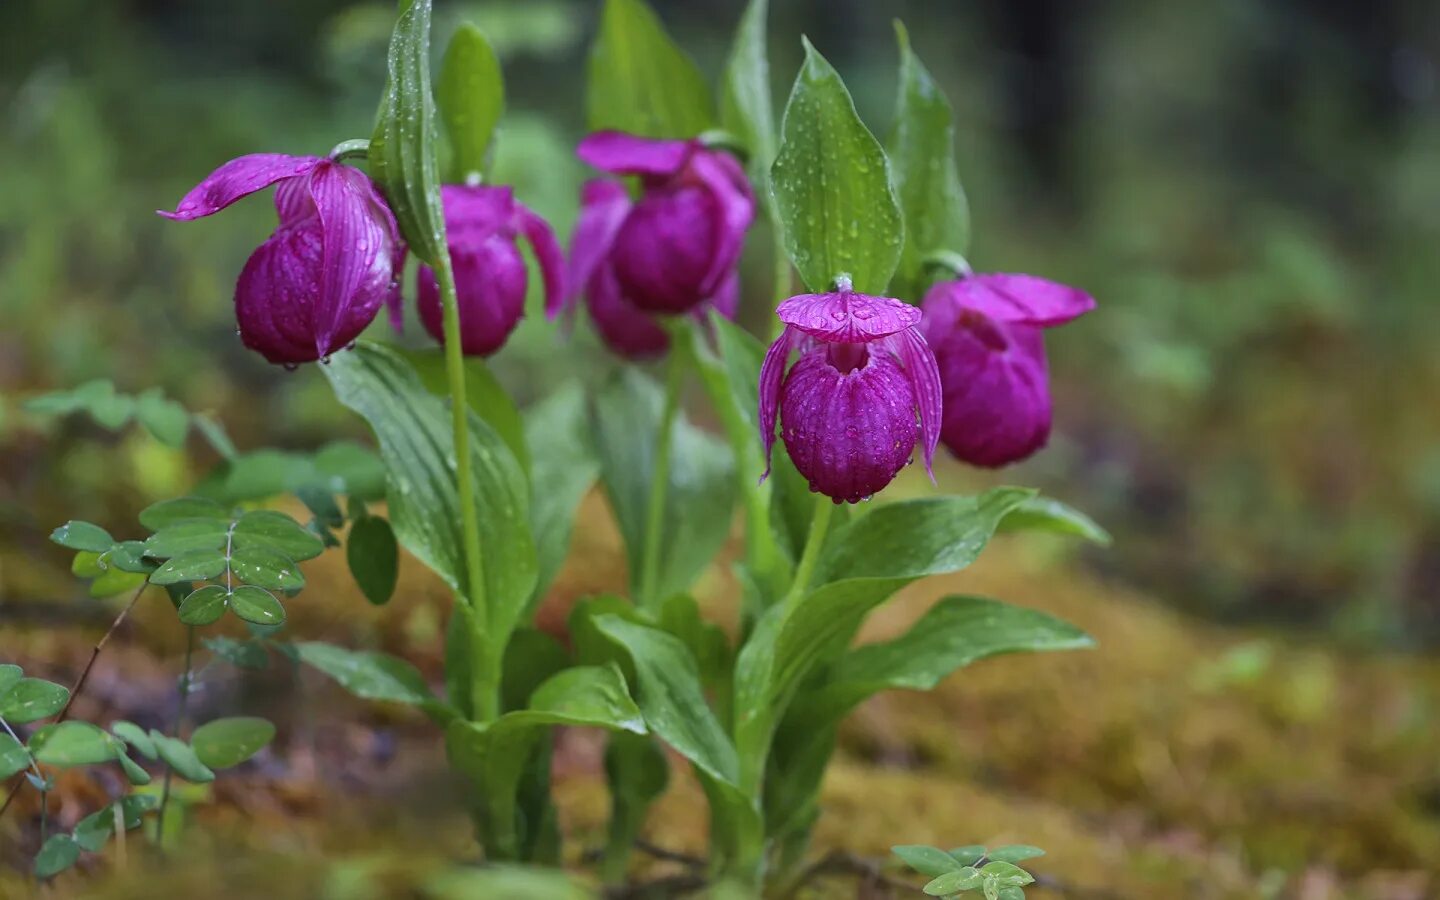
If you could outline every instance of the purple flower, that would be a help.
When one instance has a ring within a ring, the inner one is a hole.
[[[573,293],[583,290],[591,318],[605,343],[617,354],[632,359],[641,359],[664,354],[671,340],[655,315],[639,308],[627,293],[616,273],[612,254],[615,238],[634,206],[623,185],[608,179],[594,179],[583,185],[580,216],[572,236],[568,283]],[[731,267],[713,293],[691,311],[701,317],[711,307],[732,318],[738,303],[738,275]]]
[[[759,419],[767,460],[773,446],[778,411],[783,441],[791,458],[812,489],[838,501],[859,502],[884,488],[909,461],[918,436],[923,442],[926,465],[929,471],[940,432],[941,390],[936,361],[919,329],[921,310],[895,299],[858,294],[843,286],[838,292],[795,296],[781,303],[776,312],[787,328],[768,350],[759,376]],[[801,355],[786,377],[785,370],[792,349]]]
[[[441,191],[448,247],[453,267],[459,312],[462,351],[467,355],[489,356],[502,346],[523,315],[528,275],[515,240],[522,233],[534,249],[545,287],[547,315],[553,319],[562,306],[565,294],[563,254],[547,222],[515,200],[510,187],[443,185]],[[435,339],[443,343],[442,305],[435,276],[430,266],[421,266],[417,272],[418,310],[422,324]],[[392,324],[398,325],[398,308],[392,308]]]
[[[642,190],[638,201],[628,205],[606,234],[604,255],[608,256],[618,290],[630,304],[644,312],[677,314],[688,312],[722,292],[739,259],[746,230],[754,219],[755,201],[741,165],[727,153],[708,149],[698,141],[652,140],[612,131],[589,134],[576,149],[581,160],[614,175],[638,175]]]
[[[1094,308],[1096,301],[1083,291],[1028,275],[986,274],[935,284],[923,300],[924,330],[938,361],[945,394],[941,440],[959,458],[976,466],[997,467],[1024,459],[1046,444],[1051,428],[1052,410],[1042,329],[1065,323]]]
[[[170,219],[187,221],[215,214],[241,198],[274,184],[279,226],[250,257],[238,279],[235,298],[236,314],[242,343],[272,362],[289,366],[324,358],[353,342],[374,318],[382,303],[398,292],[397,278],[406,253],[392,213],[367,175],[328,159],[271,154],[255,154],[234,159],[213,172],[182,199],[174,212],[158,211]]]

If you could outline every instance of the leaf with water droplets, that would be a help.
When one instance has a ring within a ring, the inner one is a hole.
[[[51,541],[70,549],[100,553],[109,550],[116,541],[105,529],[84,521],[72,520],[57,528],[51,534]]]
[[[848,276],[856,292],[883,295],[900,257],[905,232],[900,210],[891,186],[887,159],[881,146],[861,120],[840,76],[806,39],[806,57],[787,104],[781,130],[782,142],[771,172],[771,188],[787,251],[809,290],[827,293],[841,276]]]

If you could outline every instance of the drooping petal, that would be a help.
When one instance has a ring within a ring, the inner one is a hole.
[[[983,274],[936,284],[926,297],[926,306],[930,305],[930,295],[948,296],[955,305],[980,312],[1000,322],[1050,328],[1065,323],[1093,309],[1096,303],[1090,295],[1078,289],[1037,277],[1023,274]]]
[[[1031,326],[999,324],[984,318],[996,331],[962,328],[951,333],[943,343],[934,344],[944,387],[942,441],[955,456],[971,465],[996,468],[1025,459],[1046,444],[1051,428],[1052,408],[1042,330]]]
[[[279,229],[250,256],[237,281],[235,296],[236,317],[242,344],[262,354],[269,362],[291,366],[319,359],[315,345],[312,320],[315,297],[313,289],[314,276],[323,262],[323,240],[317,222],[307,227]]]
[[[581,210],[571,237],[567,285],[570,291],[564,306],[572,307],[576,296],[582,291],[588,290],[593,277],[609,253],[615,235],[632,206],[628,194],[621,183],[607,179],[592,179],[583,185],[581,193]]]
[[[669,348],[670,336],[657,322],[653,316],[638,309],[624,295],[611,267],[603,264],[592,276],[586,291],[587,305],[592,322],[606,344],[617,354],[630,359],[643,359],[661,355]]]
[[[318,290],[313,313],[314,339],[318,356],[323,357],[344,345],[335,339],[349,318],[351,307],[362,294],[367,297],[372,291],[381,300],[391,289],[393,252],[388,231],[372,212],[366,175],[327,160],[313,169],[309,177],[311,196],[318,214],[324,247],[317,283]]]
[[[446,224],[447,240],[452,245],[462,241],[483,242],[496,233],[515,234],[518,203],[510,186],[445,184],[441,188],[442,207]]]
[[[798,333],[788,326],[768,349],[760,371],[758,385],[758,406],[759,428],[765,454],[766,468],[761,478],[762,483],[770,471],[770,459],[775,437],[775,430],[780,403],[781,389],[790,352],[799,344]]]
[[[794,296],[781,303],[775,312],[783,322],[820,340],[832,343],[865,343],[900,332],[919,324],[922,311],[897,299],[865,295],[846,290],[824,294],[810,294]]]
[[[588,135],[577,145],[577,156],[584,162],[600,170],[621,175],[640,175],[653,178],[673,176],[683,168],[699,145],[696,141],[648,139],[617,131],[600,131]]]
[[[699,285],[702,293],[712,293],[729,272],[734,269],[740,258],[746,232],[755,217],[755,200],[743,168],[732,156],[722,151],[701,150],[691,159],[690,170],[709,191],[714,199],[713,213],[715,217],[710,265]]]
[[[564,307],[567,290],[566,279],[566,268],[564,255],[549,224],[527,207],[517,202],[514,207],[519,227],[533,248],[545,288],[545,311],[548,319],[554,320]]]
[[[913,391],[915,403],[920,419],[922,443],[927,472],[934,484],[933,459],[940,436],[943,408],[942,402],[943,394],[941,379],[936,357],[917,328],[911,328],[887,338],[890,348],[902,364]]]
[[[455,281],[462,353],[466,355],[488,356],[502,347],[523,316],[528,278],[525,263],[512,237],[499,232],[480,242],[468,241],[461,245],[452,245],[450,252]],[[421,323],[436,341],[444,344],[443,307],[434,273],[429,266],[421,266],[417,273],[417,307]]]
[[[283,179],[305,176],[325,160],[315,157],[303,157],[280,154],[252,154],[231,160],[214,171],[183,197],[173,212],[161,210],[156,212],[172,220],[187,221],[211,215],[242,198],[267,187]]]

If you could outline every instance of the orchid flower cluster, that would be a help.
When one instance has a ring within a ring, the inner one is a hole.
[[[250,154],[220,166],[162,216],[189,222],[273,186],[278,225],[240,271],[234,304],[241,342],[287,368],[318,360],[338,399],[365,419],[377,437],[386,505],[351,516],[347,553],[367,596],[384,603],[395,583],[373,593],[373,562],[406,548],[454,590],[442,693],[403,659],[307,641],[287,651],[362,697],[418,707],[443,731],[449,761],[475,788],[467,800],[487,860],[557,863],[560,837],[550,791],[550,750],[557,725],[607,729],[606,772],[613,801],[603,878],[622,881],[650,805],[667,785],[670,752],[692,765],[711,807],[710,879],[751,890],[796,888],[840,720],[876,690],[931,687],[968,662],[994,654],[1087,646],[1084,633],[1043,613],[982,598],[952,595],[934,604],[909,634],[852,648],[866,615],[914,580],[966,567],[996,531],[1034,529],[1102,538],[1099,528],[1063,503],[1016,488],[870,504],[918,454],[932,480],[939,447],[972,466],[999,467],[1027,458],[1047,443],[1052,416],[1043,333],[1094,308],[1085,292],[1026,274],[973,274],[963,258],[970,220],[951,155],[952,113],[897,24],[901,62],[894,137],[883,147],[857,115],[840,76],[810,43],[778,128],[769,98],[765,0],[752,0],[739,25],[716,107],[710,86],[641,0],[606,0],[590,61],[589,131],[576,157],[602,174],[584,184],[567,253],[546,221],[486,174],[503,96],[493,50],[473,25],[456,30],[431,91],[429,0],[412,0],[400,14],[389,49],[387,84],[373,138],[342,143],[327,157]],[[584,310],[617,361],[604,385],[571,384],[522,412],[486,367],[523,318],[533,280],[550,320]],[[631,592],[580,599],[562,636],[538,630],[534,616],[565,557],[577,506],[598,479],[625,540]],[[768,348],[734,322],[748,308],[739,265],[762,214],[773,242],[775,336]],[[744,549],[731,592],[741,623],[733,636],[707,619],[694,587],[729,534],[736,503],[744,513]],[[415,316],[442,350],[433,354],[360,339],[383,307],[397,331],[406,319],[402,272],[413,255]],[[701,382],[724,436],[696,428],[682,412],[686,380]],[[337,513],[311,526],[331,546],[347,518]],[[648,371],[662,359],[663,387]]]

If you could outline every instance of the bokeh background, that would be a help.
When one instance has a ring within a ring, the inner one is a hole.
[[[1052,851],[1043,867],[1072,897],[1425,897],[1440,894],[1440,362],[1440,6],[1426,0],[1215,0],[1210,3],[772,0],[771,39],[777,110],[799,61],[802,31],[838,66],[873,132],[888,132],[896,86],[895,16],[956,107],[958,162],[975,223],[969,258],[978,270],[1031,272],[1089,289],[1100,308],[1049,337],[1058,419],[1051,446],[1032,461],[995,475],[944,465],[942,485],[1033,484],[1091,513],[1115,535],[1113,547],[1083,550],[1048,538],[1006,539],[974,571],[926,593],[907,592],[876,627],[894,631],[955,585],[1059,612],[1097,635],[1099,649],[1054,660],[1002,659],[966,671],[933,695],[875,700],[849,725],[818,840],[877,856],[891,843],[1024,840]],[[88,598],[47,533],[69,517],[123,528],[147,502],[186,491],[217,459],[200,440],[176,451],[144,434],[26,413],[26,398],[104,376],[132,393],[152,386],[223,421],[239,446],[304,450],[364,431],[312,369],[286,373],[240,347],[230,306],[234,277],[273,219],[263,198],[190,226],[154,217],[221,161],[252,151],[320,153],[370,131],[393,7],[340,0],[6,0],[0,7],[0,656],[68,682],[114,610]],[[258,697],[292,722],[267,765],[195,812],[237,847],[226,865],[262,858],[271,872],[300,864],[249,826],[267,816],[294,846],[333,852],[439,834],[464,853],[464,823],[417,798],[444,767],[423,727],[338,703],[285,712],[286,683],[217,675],[213,698]],[[479,23],[502,55],[508,91],[496,176],[566,232],[584,172],[570,150],[583,133],[584,59],[599,7],[589,0],[439,2],[439,39],[463,16]],[[335,563],[332,589],[317,575],[294,625],[304,635],[378,644],[435,666],[444,595],[410,563],[395,604],[369,610]],[[181,635],[172,615],[142,612],[101,664],[92,712],[166,715]],[[534,312],[495,367],[523,402],[563,379],[612,367],[583,324],[567,345]],[[555,602],[623,583],[623,566],[602,500],[591,498]],[[712,76],[722,64],[740,3],[655,2],[672,33]],[[575,738],[566,815],[582,844],[604,814],[593,748]],[[656,820],[656,841],[699,847],[695,792],[678,789]],[[768,240],[756,233],[741,320],[768,328]],[[390,803],[371,829],[339,815],[336,794]],[[0,821],[0,857],[22,861],[28,837],[16,813]],[[126,891],[126,874],[100,866],[83,877]],[[728,586],[722,571],[706,583],[722,615]],[[424,343],[413,317],[405,341]]]

